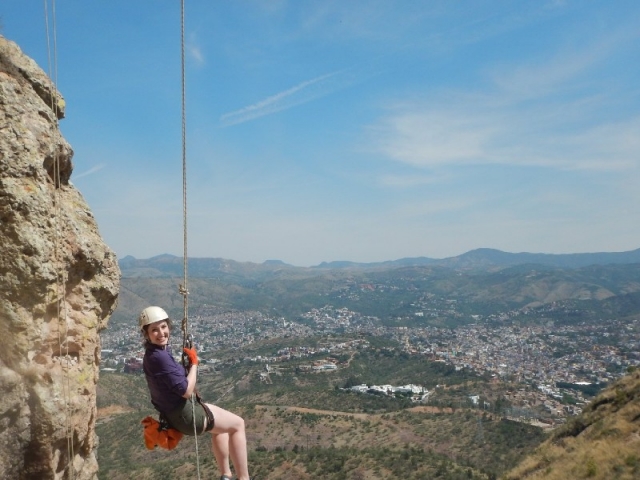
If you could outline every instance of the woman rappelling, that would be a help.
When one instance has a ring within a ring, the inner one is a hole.
[[[169,340],[172,327],[172,323],[165,310],[157,306],[151,306],[144,309],[139,316],[139,326],[145,342],[145,352],[143,362],[143,368],[154,407],[173,429],[187,435],[199,435],[205,432],[212,432],[212,450],[221,473],[220,480],[231,480],[230,458],[233,464],[238,480],[249,480],[245,426],[244,420],[239,416],[212,404],[203,402],[195,391],[199,361],[194,347],[183,349],[189,363],[188,372],[175,360],[170,351]]]

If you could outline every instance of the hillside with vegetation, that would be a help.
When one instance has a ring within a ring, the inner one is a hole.
[[[246,420],[251,463],[254,473],[263,479],[381,479],[408,478],[535,480],[580,479],[638,479],[640,475],[640,372],[636,370],[602,392],[587,406],[582,414],[547,434],[537,427],[509,420],[503,416],[453,401],[469,390],[482,391],[481,379],[457,378],[446,401],[450,406],[409,405],[401,399],[379,401],[336,389],[328,389],[319,399],[314,399],[328,379],[324,378],[289,387],[281,384],[269,389],[253,389],[256,383],[251,371],[241,369],[224,378],[205,378],[206,395],[223,395],[228,386],[238,381],[242,383],[221,405],[242,415]],[[144,416],[155,414],[148,404],[145,380],[141,375],[102,374],[98,391],[99,419],[97,429],[100,439],[100,479],[146,479],[156,478],[177,479],[195,475],[199,467],[204,478],[215,476],[215,465],[206,436],[200,438],[197,446],[194,438],[186,436],[175,450],[145,450],[140,422]],[[445,372],[441,371],[433,377],[434,381]]]
[[[391,354],[388,350],[380,348],[344,360],[349,365],[334,372],[304,372],[292,364],[290,375],[280,369],[272,372],[268,381],[260,380],[264,367],[241,362],[220,371],[206,371],[201,374],[199,383],[202,396],[244,416],[246,420],[252,470],[261,479],[390,479],[395,478],[496,479],[536,447],[546,436],[541,428],[508,419],[494,409],[480,409],[468,400],[473,393],[497,406],[502,391],[488,380],[468,372],[459,372],[439,362],[427,362]],[[206,436],[200,438],[197,447],[193,438],[185,437],[174,451],[146,451],[142,439],[141,418],[155,414],[149,403],[143,376],[137,374],[102,373],[98,390],[99,418],[97,432],[100,437],[100,479],[157,478],[176,479],[194,475],[199,465],[205,478],[211,478],[215,467]],[[357,383],[401,385],[410,381],[422,384],[434,392],[434,399],[427,404],[415,403],[402,394],[390,397],[354,393],[343,388]]]
[[[582,414],[553,432],[551,436],[519,465],[505,476],[505,480],[557,480],[574,479],[611,480],[631,480],[640,478],[640,370],[636,370],[623,378],[597,396],[585,409]]]

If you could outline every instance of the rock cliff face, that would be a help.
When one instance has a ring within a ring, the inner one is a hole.
[[[120,274],[115,255],[103,242],[92,213],[78,190],[70,183],[72,150],[58,130],[57,119],[64,117],[64,101],[42,70],[13,43],[0,36],[0,339],[0,479],[97,479],[97,441],[94,429],[96,414],[96,387],[100,357],[99,331],[105,327],[117,301]]]

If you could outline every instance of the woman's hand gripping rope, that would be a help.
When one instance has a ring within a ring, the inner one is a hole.
[[[190,366],[191,365],[197,365],[200,363],[199,362],[195,348],[196,347],[188,348],[185,347],[183,350],[189,361]]]

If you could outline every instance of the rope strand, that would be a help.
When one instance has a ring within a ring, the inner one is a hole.
[[[71,480],[75,479],[75,470],[73,466],[73,460],[75,456],[73,441],[72,428],[70,423],[71,411],[71,390],[69,374],[70,365],[68,334],[69,329],[67,307],[65,298],[66,282],[65,274],[60,256],[61,233],[60,228],[60,193],[61,183],[60,162],[58,144],[59,136],[58,113],[58,105],[56,97],[56,88],[58,76],[56,5],[55,0],[51,0],[52,6],[52,30],[49,26],[49,17],[48,0],[44,0],[44,10],[47,50],[48,71],[50,83],[50,107],[54,115],[53,148],[53,171],[54,193],[53,197],[55,226],[54,231],[54,258],[56,273],[56,313],[58,321],[58,344],[60,363],[64,373],[63,390],[65,404],[66,426],[67,455],[68,461],[66,466],[67,476]],[[66,363],[66,370],[62,360],[63,352]],[[63,341],[62,328],[64,328],[64,339]],[[50,45],[53,40],[53,49]]]
[[[186,85],[185,62],[185,0],[181,0],[181,83],[182,87],[181,92],[182,126],[182,159],[183,189],[183,277],[184,315],[185,321],[188,317],[188,253],[187,248],[188,244],[187,237],[187,167],[186,144]]]
[[[182,158],[183,200],[183,283],[180,287],[180,292],[183,296],[183,348],[187,345],[188,337],[188,251],[187,224],[187,166],[186,143],[186,90],[185,45],[185,0],[181,0],[181,104],[182,118],[181,127],[182,133]],[[191,403],[195,444],[197,471],[197,478],[200,480],[200,467],[197,428],[196,422],[195,409],[196,396],[192,393],[191,398]],[[197,374],[197,367],[191,364],[190,368],[196,368],[196,376]]]

